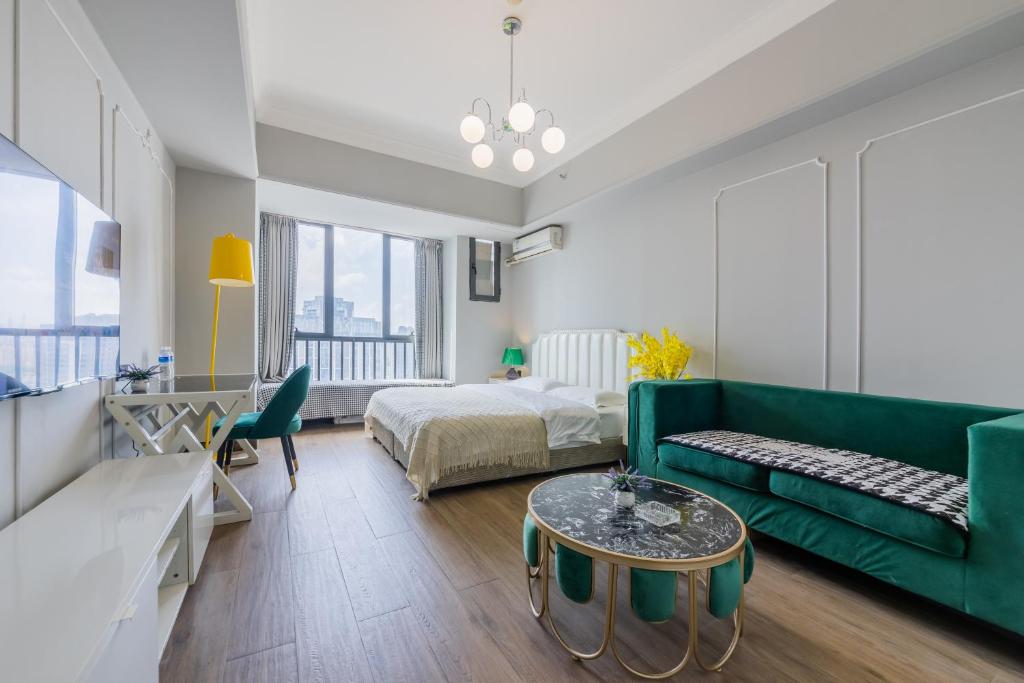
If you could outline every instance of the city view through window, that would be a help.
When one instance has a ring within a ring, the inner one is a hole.
[[[412,240],[375,232],[340,226],[299,224],[298,231],[296,295],[294,319],[296,334],[295,364],[308,363],[313,366],[315,379],[357,379],[414,377],[412,341],[415,319],[415,246]]]

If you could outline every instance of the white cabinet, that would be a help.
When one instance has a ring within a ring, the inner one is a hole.
[[[188,587],[196,578],[213,527],[212,464],[208,451],[143,457],[102,462],[0,532],[0,679],[20,682],[83,681],[90,683],[156,683],[160,657]]]
[[[159,670],[159,645],[157,641],[158,606],[157,601],[158,567],[154,562],[136,594],[131,597],[119,619],[110,626],[110,638],[96,663],[83,679],[89,683],[157,683]]]

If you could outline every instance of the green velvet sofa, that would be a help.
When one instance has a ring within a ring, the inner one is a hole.
[[[638,381],[629,388],[629,461],[644,474],[691,487],[723,501],[744,518],[749,527],[1017,633],[1024,633],[1024,414],[1016,410],[719,380]],[[926,513],[821,481],[659,441],[663,436],[709,429],[723,429],[866,453],[968,478],[968,534]]]

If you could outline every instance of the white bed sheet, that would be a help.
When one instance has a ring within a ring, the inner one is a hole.
[[[622,405],[620,406],[598,407],[600,439],[605,439],[623,436],[625,425],[625,414],[626,406]]]
[[[464,385],[477,392],[505,400],[533,411],[544,421],[547,432],[548,448],[554,449],[580,445],[601,443],[601,418],[598,410],[582,403],[552,396],[539,392],[517,388],[502,384]]]

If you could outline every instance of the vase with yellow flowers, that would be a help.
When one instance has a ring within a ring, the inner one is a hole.
[[[626,341],[633,353],[627,362],[629,367],[638,371],[629,377],[629,382],[638,379],[654,379],[673,380],[681,378],[690,379],[689,375],[683,374],[694,350],[674,332],[670,331],[667,327],[662,327],[661,340],[645,331],[638,337],[631,337]]]

